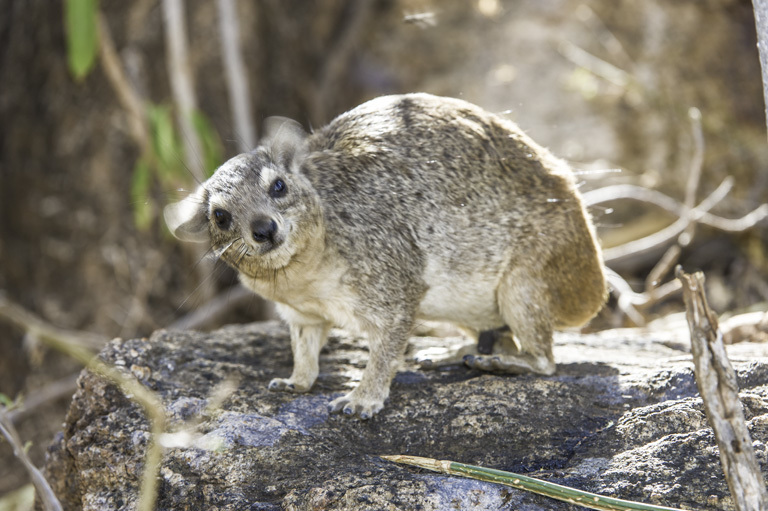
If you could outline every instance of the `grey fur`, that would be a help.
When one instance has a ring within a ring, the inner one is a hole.
[[[260,148],[229,160],[189,198],[166,209],[166,222],[180,238],[197,240],[206,225],[213,251],[239,272],[244,285],[278,304],[278,310],[290,326],[295,371],[289,378],[272,380],[270,389],[306,392],[317,378],[319,352],[332,325],[368,336],[370,359],[358,388],[330,403],[333,410],[368,418],[380,410],[416,319],[447,320],[473,332],[510,325],[511,331],[494,356],[469,357],[466,362],[476,368],[517,373],[553,374],[555,366],[552,354],[552,329],[584,324],[601,308],[606,296],[602,259],[593,228],[567,165],[530,140],[515,124],[464,101],[419,93],[376,98],[342,115],[314,134],[304,136],[293,121],[274,120]],[[217,226],[214,213],[217,209],[227,211],[232,220]],[[286,190],[269,192],[278,178],[284,182]]]

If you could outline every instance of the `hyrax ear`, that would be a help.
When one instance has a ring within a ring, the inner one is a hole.
[[[172,234],[179,239],[184,241],[203,242],[209,241],[208,221],[206,215],[206,208],[205,191],[201,186],[196,192],[179,202],[168,205],[164,209],[164,218],[167,225]]]
[[[306,143],[307,134],[299,123],[293,120],[282,117],[270,117],[265,120],[264,125],[265,136],[262,144],[270,148],[274,158],[280,163],[284,164],[286,168],[291,169],[294,165],[298,163],[307,152]]]

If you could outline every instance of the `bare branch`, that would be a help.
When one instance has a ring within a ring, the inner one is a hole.
[[[701,214],[700,223],[728,232],[742,232],[755,226],[760,222],[768,218],[768,204],[764,204],[741,218],[733,219],[728,219],[712,215],[708,213]]]
[[[139,96],[131,85],[126,75],[122,64],[115,48],[105,16],[100,11],[98,17],[99,33],[100,61],[107,77],[115,92],[120,103],[127,113],[131,135],[144,154],[150,143],[149,130],[147,126],[146,113],[144,106]]]
[[[691,346],[695,367],[696,380],[709,422],[713,429],[719,449],[721,461],[732,497],[739,511],[761,511],[768,508],[768,495],[745,421],[742,406],[738,396],[738,386],[735,374],[726,353],[722,333],[719,329],[716,317],[709,307],[704,290],[704,276],[701,272],[686,274],[679,266],[676,273],[682,284],[687,317],[691,335]]]
[[[635,81],[631,75],[623,70],[601,59],[568,41],[564,39],[558,47],[558,51],[567,59],[577,66],[585,69],[593,74],[606,80],[611,83],[620,87],[625,88],[634,83]]]
[[[662,280],[677,263],[682,252],[681,246],[677,244],[669,247],[668,249],[647,276],[645,282],[645,287],[647,293],[659,286]]]
[[[684,208],[680,202],[658,191],[635,185],[622,184],[607,186],[588,191],[582,193],[583,200],[588,207],[607,202],[624,199],[629,199],[649,203],[655,205],[679,217]]]
[[[192,116],[197,107],[193,76],[188,53],[184,5],[183,0],[163,0],[162,4],[166,41],[166,60],[172,93],[176,107],[177,121],[182,132],[185,148],[185,161],[188,168],[198,182],[204,181],[204,171],[202,159],[202,145],[192,123]]]
[[[692,132],[694,143],[694,152],[691,164],[686,188],[685,200],[684,203],[687,210],[693,209],[696,203],[696,198],[702,172],[704,155],[704,140],[701,122],[701,114],[699,110],[695,108],[690,108],[688,113],[692,126]]]
[[[79,373],[74,373],[57,380],[48,384],[42,388],[33,392],[26,396],[22,404],[19,408],[15,408],[7,412],[7,416],[12,423],[16,424],[27,417],[31,415],[39,408],[44,407],[57,400],[68,396],[71,397],[76,390]]]
[[[709,211],[727,195],[733,185],[733,177],[727,177],[717,189],[698,205],[694,207],[702,170],[705,146],[701,123],[701,115],[698,109],[690,108],[689,115],[692,125],[692,134],[694,142],[694,153],[686,186],[685,202],[682,203],[660,192],[635,185],[622,185],[610,186],[583,193],[584,202],[589,206],[620,199],[631,199],[653,204],[678,217],[677,221],[653,234],[603,251],[605,263],[615,268],[626,268],[645,263],[656,257],[661,257],[646,280],[646,290],[653,288],[676,262],[680,254],[680,248],[689,244],[693,237],[696,225],[700,223],[728,232],[741,232],[753,227],[768,217],[768,204],[763,204],[743,217],[736,219],[728,219],[713,215]],[[672,247],[661,256],[663,250],[677,240],[677,246]]]
[[[732,178],[726,178],[717,189],[698,206],[692,210],[686,212],[683,206],[678,203],[678,207],[683,208],[681,218],[666,228],[646,237],[615,247],[604,250],[604,259],[607,265],[618,266],[631,264],[638,260],[644,260],[648,253],[656,253],[674,240],[678,235],[682,233],[691,222],[700,220],[703,215],[725,196],[732,186],[733,182]],[[593,201],[590,205],[598,203]]]
[[[626,280],[610,268],[606,268],[606,278],[611,287],[611,290],[617,299],[617,306],[636,326],[644,326],[646,322],[645,318],[638,309],[646,309],[663,300],[679,292],[681,288],[679,281],[673,280],[642,293],[638,293],[634,291]]]
[[[4,407],[0,407],[0,432],[7,440],[12,447],[15,456],[21,461],[31,478],[38,495],[46,511],[62,511],[63,508],[52,489],[40,471],[34,465],[28,455],[17,432]]]
[[[249,93],[250,89],[239,44],[239,25],[234,0],[218,0],[217,4],[219,15],[219,28],[222,47],[225,75],[230,101],[231,114],[237,131],[240,151],[244,152],[252,150],[256,143],[256,131],[251,116],[251,105]]]
[[[56,339],[71,346],[84,350],[95,349],[101,349],[109,339],[90,332],[61,329],[53,326],[42,319],[12,302],[0,290],[0,318],[7,320],[21,329],[44,341],[51,339]]]
[[[720,326],[725,344],[735,344],[743,341],[756,342],[768,342],[768,312],[763,311],[745,313],[729,317],[721,321]]]
[[[766,118],[768,122],[768,0],[753,0],[753,4],[758,42],[759,55],[761,65]]]
[[[124,394],[139,403],[142,407],[149,421],[152,435],[147,450],[141,485],[139,511],[153,511],[157,492],[157,480],[162,454],[162,446],[157,442],[165,430],[166,420],[165,411],[161,401],[132,375],[102,362],[84,344],[82,339],[87,336],[80,332],[73,332],[56,328],[46,323],[41,319],[9,301],[4,295],[0,293],[0,316],[10,320],[31,334],[35,335],[49,346],[75,359],[91,371],[104,377],[118,386]]]

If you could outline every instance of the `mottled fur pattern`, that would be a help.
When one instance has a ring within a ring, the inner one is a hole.
[[[606,297],[602,260],[593,229],[568,166],[529,139],[515,124],[463,101],[420,94],[376,98],[342,115],[317,132],[306,136],[292,120],[272,120],[260,148],[229,160],[189,198],[166,209],[166,221],[180,239],[210,242],[215,253],[238,271],[244,285],[278,304],[278,311],[290,326],[295,369],[289,378],[272,380],[270,389],[307,392],[319,374],[318,358],[330,327],[337,326],[368,337],[370,359],[358,388],[330,403],[333,410],[368,418],[381,409],[415,321],[421,319],[450,321],[473,333],[510,325],[507,342],[497,342],[495,355],[471,357],[466,361],[475,368],[517,373],[553,374],[552,329],[583,324],[596,314]]]

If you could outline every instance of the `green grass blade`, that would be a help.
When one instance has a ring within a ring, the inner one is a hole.
[[[679,509],[640,503],[607,497],[579,490],[513,473],[454,462],[413,456],[397,455],[380,457],[386,460],[416,466],[438,472],[454,475],[459,475],[483,481],[501,484],[528,491],[590,509],[610,511],[683,511]]]

